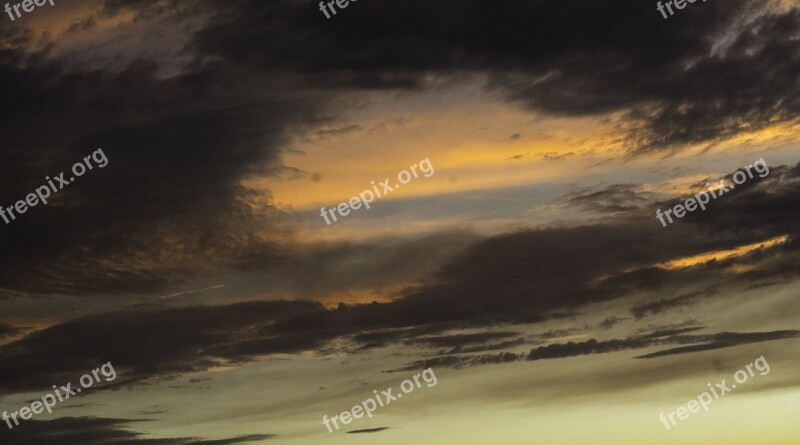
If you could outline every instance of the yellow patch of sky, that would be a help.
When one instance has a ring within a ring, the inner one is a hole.
[[[713,174],[702,174],[688,175],[670,179],[669,181],[657,184],[646,184],[641,187],[641,191],[648,192],[663,193],[670,194],[674,196],[681,196],[692,195],[702,191],[715,190],[719,190],[717,177],[721,176],[721,174],[711,173]],[[727,188],[733,183],[732,182],[726,180],[724,183]],[[700,182],[708,180],[708,185]]]
[[[767,249],[786,242],[789,236],[780,236],[762,242],[745,245],[732,249],[714,251],[688,257],[681,258],[667,262],[658,264],[657,267],[670,270],[675,269],[679,269],[707,263],[714,260],[718,261],[741,256],[760,249]]]
[[[277,206],[290,210],[305,210],[338,204],[388,178],[395,185],[398,173],[428,157],[435,170],[434,176],[417,178],[381,199],[389,200],[544,183],[556,179],[564,181],[586,175],[588,169],[615,168],[604,161],[634,162],[639,166],[656,165],[663,154],[643,155],[623,161],[625,150],[624,142],[613,130],[621,114],[586,118],[558,118],[539,115],[500,100],[479,102],[472,97],[455,100],[440,92],[443,98],[438,106],[431,106],[429,98],[423,104],[412,95],[368,95],[364,105],[322,128],[297,138],[282,155],[283,164],[305,173],[286,178],[274,175],[255,176],[244,179],[241,184],[252,189],[270,191]],[[744,134],[710,146],[706,143],[696,144],[670,156],[673,161],[695,161],[698,156],[728,155],[738,151],[752,152],[754,144],[766,148],[771,144],[784,143],[791,134],[796,134],[797,125],[777,124],[768,128]],[[709,176],[696,174],[674,179],[665,184],[642,186],[680,195],[698,191],[693,185]]]
[[[360,129],[333,136],[328,134],[297,141],[282,157],[286,165],[309,173],[303,177],[290,179],[271,176],[250,177],[242,182],[245,187],[271,191],[277,205],[297,210],[335,204],[344,201],[388,177],[391,184],[397,183],[397,173],[428,157],[436,172],[430,177],[420,176],[382,199],[394,199],[532,184],[583,174],[585,167],[597,162],[599,152],[615,150],[612,139],[602,136],[599,118],[559,119],[536,117],[529,112],[499,102],[490,104],[466,104],[443,110],[414,112],[413,117],[395,116],[390,119],[380,113],[375,117],[356,122],[343,122],[332,129],[358,125]],[[554,163],[544,157],[568,156]]]
[[[711,261],[719,261],[742,256],[760,249],[768,249],[788,241],[789,236],[780,236],[762,242],[754,243],[737,247],[733,249],[727,249],[707,252],[656,264],[655,267],[668,270],[673,270],[686,268],[707,263]],[[752,270],[756,266],[746,265],[733,265],[726,270],[736,273],[740,273]],[[595,283],[599,283],[611,277],[611,275],[600,275],[592,281]],[[623,270],[624,274],[641,269],[637,266]]]

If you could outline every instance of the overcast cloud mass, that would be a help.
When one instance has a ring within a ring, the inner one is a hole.
[[[703,433],[725,443],[779,445],[800,440],[794,425],[798,398],[800,214],[800,9],[795,2],[772,0],[694,2],[665,19],[651,0],[353,1],[328,19],[313,2],[294,0],[213,2],[205,0],[85,0],[48,3],[0,24],[0,135],[0,207],[6,209],[0,227],[0,409],[12,413],[109,362],[118,376],[10,429],[0,421],[2,444],[132,444],[380,443],[528,443],[534,438],[560,445],[585,444],[584,430],[600,444],[705,444]],[[722,379],[764,355],[773,369],[668,432],[658,419]],[[427,368],[435,370],[439,382],[329,433],[321,419],[335,415]],[[328,225],[319,214],[428,158],[436,173],[416,180]],[[664,227],[655,215],[722,184],[731,190]],[[63,173],[68,185],[23,211],[16,203]],[[108,162],[79,175],[71,168],[100,148]],[[738,183],[734,174],[761,159],[769,170]]]

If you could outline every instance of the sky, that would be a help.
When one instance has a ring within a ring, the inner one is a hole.
[[[796,444],[800,383],[800,310],[797,263],[800,257],[800,8],[794,0],[695,1],[665,18],[651,0],[354,1],[342,7],[295,0],[57,0],[0,18],[0,210],[0,442],[5,444],[174,445],[366,443],[622,445]],[[397,397],[366,416],[354,409],[390,388]],[[717,383],[730,388],[706,407],[685,412]],[[44,401],[69,383],[73,394],[43,412]]]

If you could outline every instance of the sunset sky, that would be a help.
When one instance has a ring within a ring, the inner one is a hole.
[[[0,224],[0,410],[12,413],[109,362],[118,375],[10,428],[0,419],[0,443],[28,445],[423,444],[787,445],[800,443],[796,421],[800,404],[800,140],[800,6],[792,0],[713,0],[688,4],[665,20],[652,0],[352,0],[329,19],[307,0],[57,0],[0,22],[0,208],[9,208],[72,166],[101,149],[107,159],[41,203]],[[322,416],[334,416],[430,367],[437,380],[329,434]],[[660,419],[760,358],[771,367],[668,430]],[[426,160],[433,169],[329,225],[319,214]],[[736,187],[664,227],[655,215],[719,184]],[[740,184],[732,175],[760,161],[767,168]]]

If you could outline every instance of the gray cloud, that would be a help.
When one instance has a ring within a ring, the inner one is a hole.
[[[40,421],[34,420],[26,421],[13,429],[0,428],[0,439],[5,443],[14,443],[30,445],[59,445],[67,443],[78,443],[85,445],[227,445],[252,443],[274,438],[273,434],[254,434],[233,438],[217,440],[205,440],[194,438],[177,438],[149,439],[141,438],[142,434],[130,431],[124,427],[129,424],[141,423],[143,421],[133,420],[103,418],[81,417],[75,418],[68,417],[47,421]]]
[[[502,352],[495,354],[469,355],[465,356],[453,355],[437,357],[413,362],[401,368],[390,370],[386,372],[401,372],[417,370],[424,368],[448,368],[461,369],[466,367],[493,364],[498,364],[515,362],[523,359],[525,355],[509,352]]]
[[[371,433],[375,433],[383,431],[390,429],[390,427],[378,427],[376,428],[362,429],[350,431],[347,432],[347,434],[358,434]]]
[[[687,293],[680,295],[676,297],[660,299],[635,306],[630,310],[637,320],[646,316],[659,314],[673,308],[692,305],[701,297],[708,298],[719,295],[720,292],[717,289],[713,288],[705,290]]]
[[[678,336],[672,337],[678,342],[688,342],[700,340],[707,342],[704,344],[673,348],[636,357],[647,359],[673,355],[727,348],[745,344],[800,337],[800,331],[790,330],[782,330],[784,331],[741,333],[726,332],[708,336]]]
[[[607,187],[601,190],[595,190],[592,188],[587,188],[573,191],[562,198],[562,202],[572,205],[581,207],[592,211],[604,213],[628,212],[641,210],[644,206],[652,201],[653,193],[637,191],[637,185],[631,184],[616,184]]]
[[[460,354],[513,347],[522,343],[510,337],[492,339],[492,334],[456,335],[445,331],[455,329],[483,329],[500,324],[529,323],[569,317],[591,303],[616,299],[645,290],[670,289],[676,284],[712,289],[737,283],[748,285],[778,278],[795,279],[800,247],[797,241],[796,206],[799,167],[773,167],[770,176],[717,203],[714,211],[699,216],[705,223],[689,219],[665,232],[649,214],[646,221],[613,218],[594,225],[526,230],[489,238],[467,247],[420,286],[409,288],[391,302],[353,305],[341,304],[333,310],[309,301],[240,303],[218,306],[174,308],[157,307],[94,315],[60,323],[0,347],[0,389],[5,392],[39,388],[54,381],[67,381],[97,365],[110,360],[124,370],[131,381],[201,369],[226,361],[246,362],[268,354],[331,350],[330,340],[341,338],[351,339],[344,349],[365,349],[399,344],[451,348],[443,353]],[[645,265],[760,241],[779,235],[790,235],[790,241],[767,252],[755,251],[745,256],[684,269],[666,270]],[[643,347],[658,343],[650,339],[635,338],[602,342],[544,346],[532,355],[533,359]],[[441,358],[442,367],[506,360],[509,356],[487,354],[482,358]],[[735,263],[752,265],[752,271],[732,276],[724,271]],[[149,346],[156,341],[163,346],[155,351]],[[59,358],[53,366],[53,350],[58,351]],[[696,340],[684,344],[715,342]]]
[[[659,333],[658,337],[651,335],[621,339],[601,340],[592,339],[581,342],[570,342],[563,344],[554,344],[538,347],[530,351],[527,357],[529,361],[572,357],[576,356],[607,353],[633,349],[642,349],[647,347],[678,343],[678,344],[703,343],[695,345],[664,350],[636,357],[639,358],[651,358],[731,347],[746,344],[775,340],[800,337],[800,331],[790,330],[782,331],[739,333],[725,332],[716,334],[702,335],[692,335],[664,333]]]

